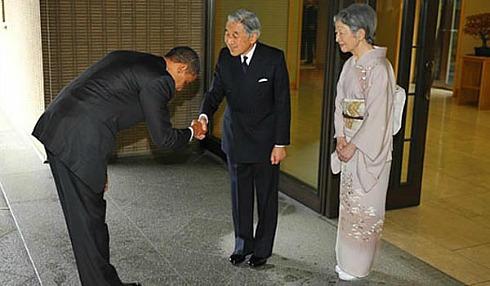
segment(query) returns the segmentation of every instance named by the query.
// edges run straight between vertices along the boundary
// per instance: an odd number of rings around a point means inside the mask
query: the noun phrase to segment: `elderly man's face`
[[[224,37],[224,41],[230,52],[234,56],[245,55],[250,51],[257,40],[257,34],[255,33],[251,34],[249,38],[245,31],[242,23],[232,22],[227,22]]]

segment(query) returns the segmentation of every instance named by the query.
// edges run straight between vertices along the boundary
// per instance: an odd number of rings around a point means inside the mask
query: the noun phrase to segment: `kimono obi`
[[[344,127],[345,125],[344,131],[345,135],[350,138],[354,136],[362,124],[363,122],[365,110],[365,99],[354,99],[344,98],[342,103],[343,111],[342,113],[344,121]]]

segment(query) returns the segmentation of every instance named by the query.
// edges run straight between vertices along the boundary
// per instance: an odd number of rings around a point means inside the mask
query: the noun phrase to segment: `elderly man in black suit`
[[[260,34],[260,23],[256,14],[247,10],[240,10],[228,16],[224,39],[227,47],[220,52],[211,86],[202,103],[199,119],[203,124],[203,129],[207,130],[207,124],[225,96],[227,104],[223,121],[222,150],[226,153],[231,184],[232,211],[235,234],[235,246],[229,260],[234,265],[244,262],[247,255],[252,254],[247,263],[253,268],[266,263],[272,252],[277,223],[278,209],[278,190],[279,164],[286,156],[285,146],[290,143],[290,101],[289,78],[283,51],[258,42]],[[254,236],[254,198],[256,194],[258,209],[258,220]]]
[[[34,129],[33,134],[44,145],[57,189],[67,225],[75,256],[80,278],[83,285],[140,285],[136,283],[122,283],[114,267],[110,264],[109,251],[109,233],[105,222],[106,204],[103,196],[107,186],[107,160],[114,148],[117,132],[130,127],[140,122],[146,121],[149,133],[154,143],[160,148],[176,148],[187,144],[194,136],[201,137],[202,130],[199,122],[193,121],[190,127],[183,129],[172,128],[169,110],[167,104],[177,90],[182,90],[185,85],[195,80],[198,76],[200,65],[197,53],[189,47],[176,47],[168,52],[164,57],[133,51],[113,51],[94,64],[63,88],[41,116]]]

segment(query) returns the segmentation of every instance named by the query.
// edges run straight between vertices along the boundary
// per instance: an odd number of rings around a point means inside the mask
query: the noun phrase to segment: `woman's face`
[[[361,40],[359,34],[360,36],[359,30],[357,33],[353,33],[350,28],[350,27],[346,25],[339,20],[337,20],[335,24],[336,40],[342,52],[347,53],[345,52],[350,52],[352,53],[358,46]]]

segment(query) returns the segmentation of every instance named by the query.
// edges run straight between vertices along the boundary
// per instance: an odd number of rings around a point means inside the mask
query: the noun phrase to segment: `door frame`
[[[423,173],[425,149],[430,98],[430,91],[434,77],[434,65],[437,21],[439,10],[439,0],[423,0],[417,1],[420,5],[419,10],[417,40],[416,45],[412,46],[416,54],[415,67],[415,90],[413,94],[409,92],[407,96],[413,96],[413,113],[411,125],[411,138],[401,138],[405,133],[404,126],[394,143],[394,157],[397,163],[392,166],[391,182],[387,197],[386,209],[395,209],[419,205],[420,201]],[[409,76],[405,73],[410,70],[407,65],[411,62],[411,56],[405,58],[409,51],[401,50],[400,57],[400,63],[398,77],[400,84],[406,88],[409,82]],[[400,174],[402,166],[403,146],[406,141],[410,141],[406,182],[401,182]],[[409,7],[405,16],[410,19],[414,19],[415,12],[414,1],[405,0],[404,7]],[[413,33],[408,33],[415,26],[408,21],[404,21],[404,25],[410,25],[402,33],[402,41],[413,37]],[[404,44],[401,48],[406,49],[412,45]]]

